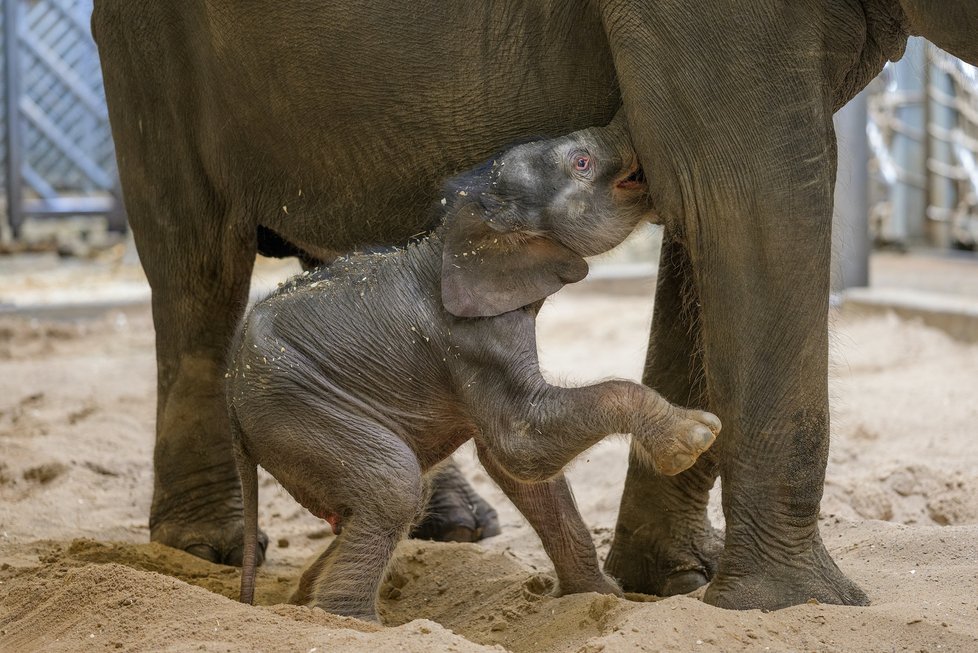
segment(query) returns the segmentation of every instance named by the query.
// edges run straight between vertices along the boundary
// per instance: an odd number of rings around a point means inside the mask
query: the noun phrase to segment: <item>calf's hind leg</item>
[[[321,487],[326,490],[337,508],[341,507],[344,514],[342,531],[323,554],[304,573],[291,602],[317,606],[330,613],[374,621],[378,620],[376,605],[379,588],[396,546],[405,535],[424,505],[425,495],[420,467],[413,453],[398,437],[380,427],[375,427],[368,435],[350,440],[370,444],[359,455],[347,457],[358,461],[356,465],[348,461],[338,473],[335,468],[323,469]]]

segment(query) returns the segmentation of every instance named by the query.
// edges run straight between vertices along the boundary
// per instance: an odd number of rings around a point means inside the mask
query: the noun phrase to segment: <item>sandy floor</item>
[[[259,577],[258,608],[236,604],[238,570],[208,563],[147,542],[155,384],[152,328],[147,309],[139,308],[80,323],[2,319],[0,328],[0,650],[411,651],[475,651],[500,646],[513,651],[978,651],[978,464],[978,396],[978,347],[958,344],[936,331],[891,319],[836,321],[833,342],[833,439],[823,512],[822,534],[840,566],[866,589],[874,604],[868,608],[805,605],[772,613],[722,611],[691,597],[618,599],[595,595],[547,597],[549,565],[533,533],[475,463],[468,449],[461,456],[478,486],[499,508],[505,533],[479,545],[447,545],[413,541],[401,544],[397,566],[383,590],[382,615],[387,628],[332,616],[318,610],[282,605],[305,562],[329,543],[328,526],[304,512],[267,476],[261,487],[262,524],[271,539],[269,558]],[[562,292],[545,308],[540,325],[544,365],[554,379],[577,382],[612,376],[638,377],[644,354],[650,292],[633,281],[610,296],[582,286]],[[621,439],[598,445],[573,465],[571,480],[602,557],[607,552],[625,469],[626,442]]]

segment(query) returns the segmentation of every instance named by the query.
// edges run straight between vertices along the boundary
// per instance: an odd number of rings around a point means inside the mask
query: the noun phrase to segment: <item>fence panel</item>
[[[93,214],[109,215],[111,226],[118,228],[123,224],[114,156],[97,51],[90,32],[91,0],[5,0],[3,15],[4,88],[2,121],[5,127],[0,149],[7,170],[6,213],[11,233],[16,239],[25,218]]]
[[[870,220],[873,236],[877,244],[904,247],[918,244],[974,250],[978,245],[978,69],[950,56],[922,39],[913,38],[904,59],[888,66],[870,88],[868,133],[873,155],[872,167],[876,182]]]

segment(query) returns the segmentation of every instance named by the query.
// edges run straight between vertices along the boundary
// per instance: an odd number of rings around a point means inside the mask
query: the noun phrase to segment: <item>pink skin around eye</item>
[[[576,171],[581,172],[585,172],[590,169],[591,165],[590,157],[586,155],[578,155],[574,157],[574,167]]]

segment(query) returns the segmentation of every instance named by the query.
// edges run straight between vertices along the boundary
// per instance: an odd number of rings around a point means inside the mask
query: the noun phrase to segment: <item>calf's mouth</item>
[[[616,183],[616,188],[629,191],[647,190],[647,184],[643,169],[636,158],[625,177],[620,180]]]

